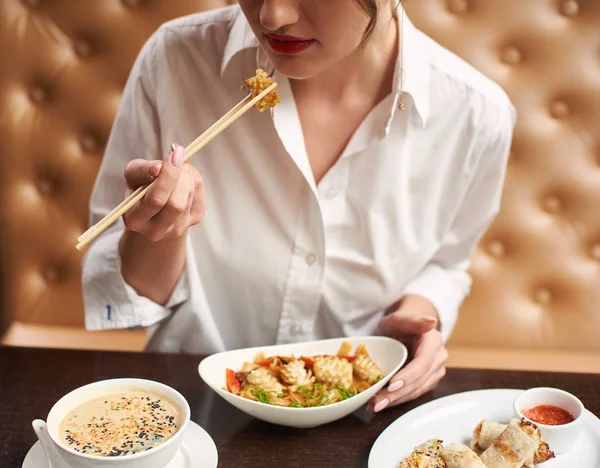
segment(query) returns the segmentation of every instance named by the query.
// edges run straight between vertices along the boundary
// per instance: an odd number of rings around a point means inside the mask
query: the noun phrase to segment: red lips
[[[286,35],[266,34],[269,45],[275,52],[282,54],[290,55],[297,54],[305,50],[311,46],[314,41],[315,40]]]

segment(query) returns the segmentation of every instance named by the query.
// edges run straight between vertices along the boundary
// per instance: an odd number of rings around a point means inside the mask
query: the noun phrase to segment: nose
[[[260,12],[260,20],[262,25],[267,29],[271,31],[276,31],[287,26],[295,24],[299,18],[299,11],[296,0],[264,0]]]

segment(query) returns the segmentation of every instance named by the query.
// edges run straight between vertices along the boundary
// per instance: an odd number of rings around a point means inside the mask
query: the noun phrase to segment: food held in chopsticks
[[[344,342],[336,355],[295,356],[276,356],[266,357],[261,353],[255,356],[253,362],[245,362],[239,372],[230,369],[226,369],[226,378],[227,390],[244,398],[267,404],[297,408],[326,406],[352,397],[357,394],[366,390],[383,378],[383,374],[377,365],[371,358],[363,345],[357,347],[355,355],[351,355],[352,347],[349,342]]]
[[[471,443],[471,448],[476,451],[482,452],[488,449],[493,443],[506,429],[509,425],[499,423],[494,421],[482,420],[476,427],[473,432],[473,437]],[[537,447],[533,456],[533,460],[526,460],[523,466],[528,467],[540,464],[554,458],[554,454],[550,449],[547,443],[542,440],[540,431],[536,428],[534,429],[528,425],[527,432],[532,434],[537,443]],[[519,425],[526,424],[519,421]]]
[[[185,148],[185,154],[184,161],[187,161],[252,107],[254,106],[261,112],[268,108],[272,108],[281,101],[275,90],[278,85],[263,71],[259,69],[254,77],[249,78],[246,82],[249,94]],[[85,247],[136,204],[145,196],[154,182],[144,186],[141,186],[103,218],[78,237],[77,249],[81,250]]]
[[[263,70],[259,68],[256,71],[256,75],[245,80],[245,86],[253,98],[257,96],[273,84],[273,79]],[[281,100],[277,92],[276,93],[275,88],[254,105],[261,113],[270,108],[274,108]]]
[[[547,443],[542,440],[540,432],[536,425],[524,419],[512,419],[509,424],[502,424],[494,421],[482,420],[474,430],[470,448],[463,444],[453,443],[444,447],[442,441],[438,439],[432,439],[416,447],[411,454],[400,463],[399,468],[532,468],[545,462],[555,457]]]

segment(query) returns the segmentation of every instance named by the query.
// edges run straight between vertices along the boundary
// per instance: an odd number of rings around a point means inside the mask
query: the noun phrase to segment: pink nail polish
[[[404,382],[403,380],[399,380],[397,381],[391,382],[388,388],[388,391],[392,392],[396,391],[400,389],[404,386]]]
[[[420,321],[427,323],[435,323],[438,321],[433,317],[424,317],[420,319],[422,320]]]
[[[178,168],[182,165],[184,157],[184,152],[183,147],[174,144],[172,145],[171,146],[170,152],[171,158],[171,162],[173,166]]]
[[[374,408],[374,411],[377,412],[381,411],[387,407],[389,403],[389,400],[386,398],[384,398],[377,403]]]

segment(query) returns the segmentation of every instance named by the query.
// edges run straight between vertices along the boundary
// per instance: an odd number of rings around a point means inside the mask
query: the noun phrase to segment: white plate
[[[400,417],[383,431],[374,444],[369,455],[368,468],[397,468],[402,460],[411,453],[415,446],[433,438],[438,438],[447,443],[470,443],[472,431],[482,418],[507,423],[513,415],[513,401],[523,390],[498,390],[484,390],[461,393],[441,398],[418,407]],[[578,442],[573,450],[539,466],[541,468],[600,468],[600,420],[586,409],[583,420],[584,426]]]
[[[404,364],[408,356],[407,348],[397,340],[385,337],[365,336],[332,339],[310,342],[262,347],[248,348],[224,352],[212,355],[201,361],[198,370],[203,381],[229,403],[248,414],[258,419],[275,424],[300,428],[309,428],[332,422],[347,416],[368,402],[391,378]],[[322,407],[304,408],[290,408],[260,403],[233,394],[225,390],[226,384],[226,369],[239,370],[245,361],[252,362],[258,352],[263,352],[265,356],[282,355],[307,356],[323,354],[335,355],[344,341],[350,342],[354,351],[359,344],[364,344],[369,354],[385,375],[383,379],[365,391],[346,400]]]
[[[217,468],[218,462],[218,454],[216,446],[209,434],[201,427],[192,421],[190,421],[183,440],[180,450],[165,468]],[[24,460],[22,468],[49,468],[49,464],[44,451],[39,441],[32,446]]]

